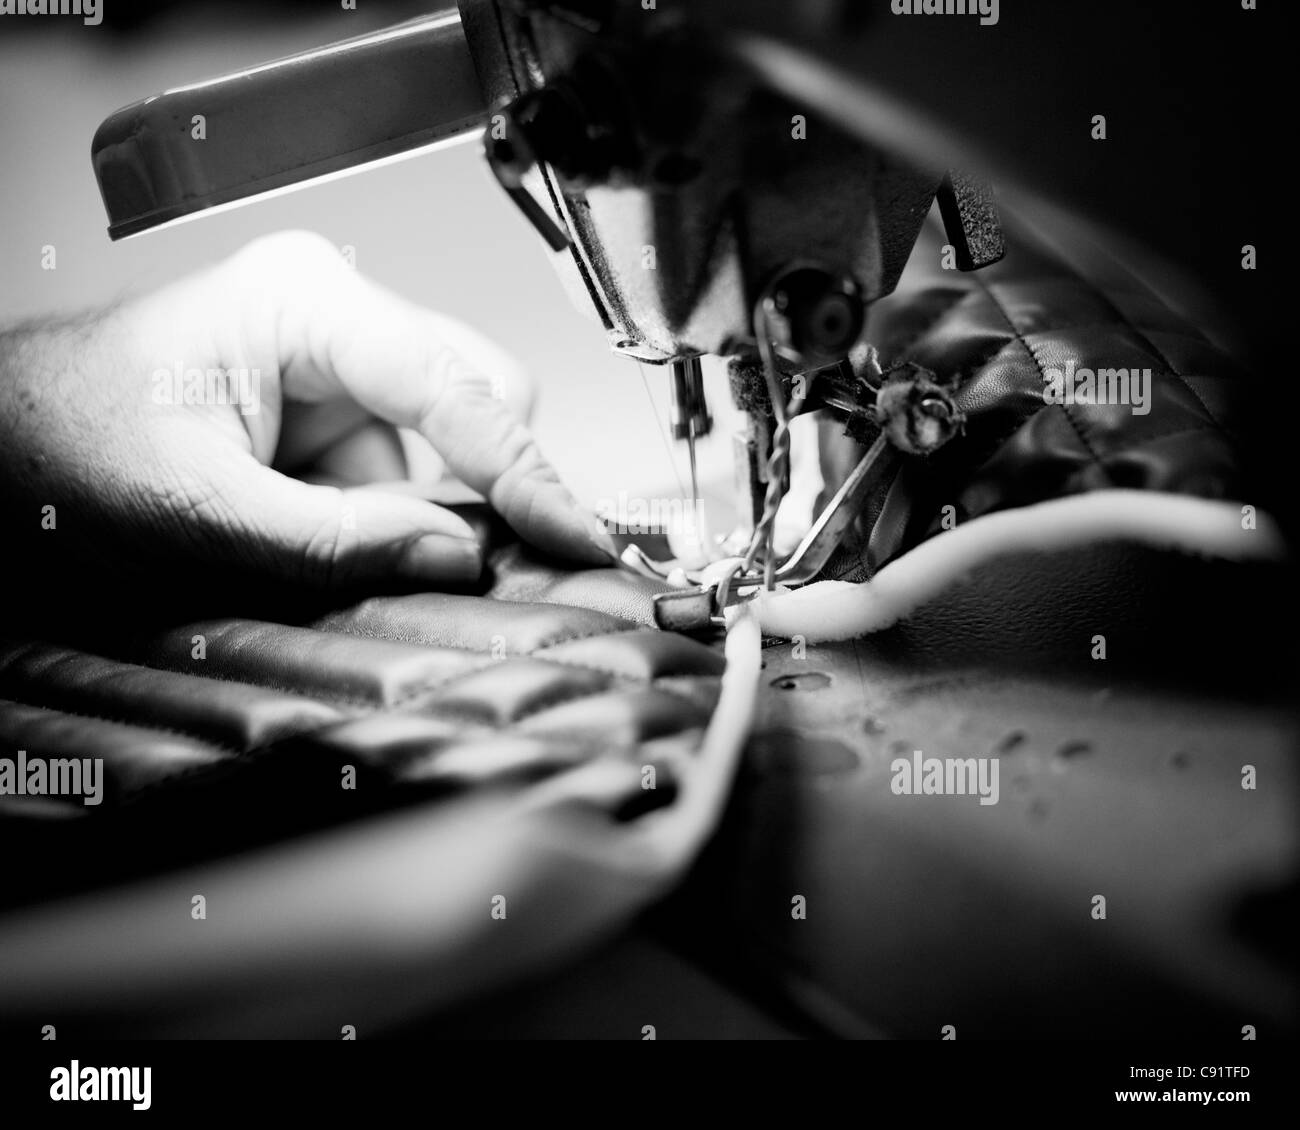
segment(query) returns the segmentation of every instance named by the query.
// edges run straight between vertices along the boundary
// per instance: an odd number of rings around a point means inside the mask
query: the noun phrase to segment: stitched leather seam
[[[504,660],[490,660],[469,670],[458,672],[439,682],[429,683],[391,703],[375,707],[373,703],[357,703],[373,713],[379,713],[385,710],[393,710],[421,696],[446,689],[460,680],[474,676],[512,658],[533,658],[550,665],[581,670],[634,684],[639,687],[653,687],[659,678],[681,677],[717,678],[717,676],[684,676],[662,675],[646,679],[623,672],[586,664],[540,656],[532,652],[509,657]],[[654,687],[663,693],[673,695],[681,701],[695,705],[688,697],[666,688]],[[642,629],[622,629],[615,632],[605,633],[596,632],[586,638],[594,638],[601,635],[628,634]],[[597,690],[585,692],[592,695],[604,692]]]
[[[125,716],[79,709],[67,709],[14,694],[12,688],[1,688],[8,702],[48,711],[53,714],[99,721],[128,726],[153,734],[168,735],[197,741],[204,745],[243,757],[246,753],[241,748],[219,739],[208,737],[197,731],[184,729],[173,726],[160,726],[152,723],[144,724]]]
[[[1044,370],[1041,362],[1022,335],[1017,330],[1006,312],[990,291],[989,296],[1008,325],[1015,340],[1024,347],[1034,361],[1042,375]],[[970,364],[969,369],[972,375],[977,374],[986,368],[1004,350],[1006,343],[1000,343]],[[1011,428],[998,436],[990,445],[990,455],[1008,438],[1013,435],[1048,406],[1044,404],[1043,408],[1016,422]],[[1088,443],[1075,421],[1070,419],[1073,429],[1087,448]],[[1104,325],[1110,325],[1111,323],[1085,323],[1073,324],[1068,328],[1075,329],[1089,324]],[[938,327],[938,319],[927,328],[926,333]],[[922,335],[917,335],[908,348],[914,347]],[[1089,452],[1096,460],[1098,455],[1089,448]],[[1067,419],[1069,414],[1067,410]]]
[[[1117,307],[1107,291],[1098,285],[1094,285],[1059,247],[1053,246],[1048,248],[1065,268],[1088,289],[1101,297],[1119,317],[1122,323],[1134,331],[1167,366],[1172,374],[1180,380],[1203,409],[1212,424],[1231,439],[1231,433],[1222,422],[1218,420],[1186,378],[1171,365],[1167,357],[1158,349],[1145,332],[1141,330]],[[1154,300],[1165,309],[1169,308],[1152,289],[1123,264],[1112,258],[1112,263],[1129,275],[1142,296]],[[1192,333],[1190,326],[1180,330],[1158,332],[1171,332],[1217,349],[1204,335]],[[1040,244],[1043,239],[1039,233]]]
[[[455,716],[450,712],[436,715],[437,720],[447,722],[455,721],[464,727],[465,735],[474,737],[515,736],[530,738],[538,738],[546,736],[533,733],[516,733],[519,723],[559,706],[597,696],[606,692],[584,688],[579,692],[549,700],[532,707],[500,725],[469,716]],[[685,704],[699,709],[699,704],[683,695],[661,688],[655,688]],[[698,727],[698,723],[692,722],[660,736],[672,737]],[[588,740],[595,742],[602,741],[600,733],[592,733]],[[459,733],[455,741],[461,741]],[[381,710],[375,714],[388,713]]]
[[[1178,379],[1205,413],[1212,426],[1227,434],[1227,429],[1217,418],[1203,399],[1186,378],[1172,363],[1162,350],[1151,340],[1147,333],[1137,327],[1104,293],[1099,291],[1103,298],[1120,319],[1121,324],[1132,330],[1139,338],[1165,366],[1169,373]]]
[[[656,685],[659,679],[670,678],[700,678],[717,679],[718,675],[679,675],[668,674],[644,678],[623,672],[576,662],[535,656],[530,654],[524,658],[535,658],[544,663],[557,667],[563,667],[604,676],[608,678],[630,684],[640,689],[654,689],[672,697],[685,704],[693,706],[697,705],[691,698],[674,690]],[[489,669],[501,661],[494,660],[469,672],[462,672],[441,683],[423,688],[415,694],[403,697],[402,705],[419,695],[441,691],[460,679]],[[603,689],[585,689],[583,693],[589,697],[605,693]],[[395,702],[392,706],[380,708],[373,713],[394,709],[400,704]],[[568,698],[554,701],[566,701],[575,700],[583,696],[576,694]],[[548,703],[542,709],[548,708],[555,703]]]
[[[508,732],[530,717],[543,713],[550,709],[604,693],[603,691],[592,691],[584,688],[581,693],[558,697],[531,708],[513,718],[505,726],[497,728],[497,733]],[[694,705],[685,696],[673,695],[677,700]],[[683,730],[691,727],[682,726]],[[664,693],[673,694],[666,691]]]
[[[1184,376],[1143,330],[1138,327],[1114,302],[1106,291],[1094,284],[1069,260],[1061,256],[1059,261],[1085,288],[1103,301],[1118,318],[1121,325],[1131,330],[1165,366],[1169,373],[1179,380],[1205,412],[1211,424],[1227,436],[1229,431],[1215,416],[1208,406]],[[1148,296],[1159,301],[1158,297],[1148,292]]]
[[[142,730],[150,735],[177,737],[196,742],[220,753],[229,753],[234,758],[246,758],[257,751],[271,748],[268,742],[245,749],[211,737],[206,737],[190,729],[179,729],[172,726],[155,726],[144,724],[112,714],[99,714],[89,710],[65,710],[58,706],[48,706],[41,702],[31,702],[22,698],[10,697],[8,701],[20,706],[31,706],[38,710],[47,710],[52,714],[60,714],[70,718],[83,718],[96,722],[107,722]],[[229,765],[230,759],[224,761],[189,766],[184,770],[168,774],[167,782],[172,782],[191,772],[213,769],[221,765]],[[307,730],[284,734],[279,740],[295,737]],[[151,784],[131,791],[130,796],[136,796]],[[327,726],[339,720],[334,718]]]
[[[609,630],[599,629],[578,635],[548,639],[538,644],[524,655],[534,656],[540,651],[565,644],[605,636],[612,636],[633,634],[647,630],[643,627],[638,626],[630,628]]]
[[[414,695],[429,689],[438,684],[424,684],[416,691],[407,693],[389,703],[375,703],[373,699],[324,690],[314,690],[308,691],[281,683],[262,683],[239,678],[223,673],[204,672],[204,676],[235,686],[246,686],[286,693],[290,693],[335,705],[353,707],[362,710],[373,710],[390,709]],[[149,670],[160,670],[183,674],[187,672],[176,668],[162,668],[148,667]],[[468,672],[459,672],[453,677],[459,677]]]
[[[1181,382],[1206,413],[1208,421],[1192,428],[1179,429],[1144,439],[1137,448],[1173,435],[1205,430],[1217,430],[1230,438],[1232,434],[1214,415],[1184,375],[1178,371],[1144,331],[1118,307],[1109,293],[1092,284],[1074,264],[1058,254],[1057,261],[1092,294],[1097,295],[1114,313],[1120,324],[1131,330],[1164,366],[1168,374]],[[1043,365],[985,279],[977,273],[972,276],[973,282],[984,290],[1021,346],[1027,351],[1043,377]],[[1072,428],[1087,452],[1110,481],[1106,468],[1078,423],[1065,405],[1061,405]],[[989,455],[995,453],[1009,438],[1036,418],[1045,406],[1019,421],[990,443]],[[1178,326],[1158,331],[1203,344],[1212,345],[1186,327]],[[1123,293],[1136,297],[1159,300],[1149,289],[1139,283],[1131,289],[1126,288]],[[1099,321],[1071,323],[1063,329],[1078,329],[1088,325],[1110,325]],[[984,367],[1000,352],[1000,348],[974,368],[975,373]],[[1219,375],[1207,379],[1224,380],[1229,378]]]
[[[326,703],[357,708],[367,714],[393,710],[408,704],[416,698],[453,686],[457,681],[470,678],[511,658],[535,658],[544,663],[581,669],[615,678],[628,680],[647,686],[652,680],[645,680],[618,671],[545,657],[529,652],[499,660],[489,659],[475,666],[454,673],[440,680],[424,682],[389,702],[376,703],[371,699],[345,695],[335,692],[314,690],[309,692],[298,689],[293,692]],[[236,686],[266,687],[266,685],[236,678],[225,673],[215,673],[208,671],[205,676]],[[459,648],[454,650],[480,655],[484,653]],[[628,634],[629,630],[624,629],[608,635]],[[587,638],[593,638],[602,634],[598,632]]]
[[[538,652],[570,643],[578,642],[603,636],[607,637],[636,634],[649,630],[641,625],[630,628],[608,631],[600,629],[578,635],[549,640],[539,644],[523,655],[536,656]]]
[[[440,689],[462,678],[467,678],[488,669],[499,661],[492,659],[486,659],[481,663],[451,674],[442,679],[425,682],[388,703],[376,703],[371,699],[344,695],[334,692],[319,690],[307,691],[297,690],[293,692],[340,705],[352,706],[371,713],[396,708],[423,694]],[[437,646],[409,637],[374,635],[367,633],[356,633],[357,638],[369,639],[378,642],[403,643],[411,646],[424,647]],[[444,650],[481,657],[486,653],[472,648],[455,647]],[[221,674],[213,677],[238,685],[264,686]],[[354,633],[335,632],[345,638]]]
[[[205,747],[232,756],[218,763],[192,766],[166,774],[165,779],[127,791],[123,799],[135,799],[236,759],[243,762],[286,741],[304,739],[347,720],[333,719],[282,734],[246,749],[186,728],[141,723],[126,716],[53,706],[16,694],[9,701],[67,717],[101,721],[136,728],[153,735],[167,735],[194,741]],[[635,634],[645,629],[638,627],[609,631],[598,630],[541,644],[519,657],[534,658],[557,667],[584,670],[641,689],[654,689],[696,710],[700,704],[683,693],[656,684],[659,678],[684,677],[670,674],[645,678],[588,664],[541,656],[538,652],[569,643],[596,637]],[[437,681],[424,683],[390,702],[376,704],[374,700],[324,691],[294,692],[323,703],[357,708],[364,719],[394,712],[421,697],[430,695],[491,668],[499,661],[491,660]],[[604,689],[582,688],[579,692],[550,699],[521,714],[503,726],[482,726],[492,734],[508,734],[529,717],[565,704],[604,693]],[[233,686],[266,686],[209,670],[204,675]],[[409,637],[375,636],[370,638],[420,645]],[[140,664],[144,669],[186,672]],[[472,649],[458,648],[452,650],[482,655]],[[717,676],[684,676],[691,678],[708,678],[716,680]]]
[[[975,281],[981,286],[1013,333],[1016,339],[1033,360],[1042,380],[1046,381],[1045,369],[1035,350],[1030,346],[1002,303],[989,285],[976,274]],[[1111,482],[1110,476],[1096,451],[1082,429],[1069,410],[1068,406],[1063,403],[1056,406],[1061,408],[1087,454],[1091,457],[1108,481]],[[1007,437],[1014,434],[1029,423],[1050,406],[1046,404],[1019,422],[1015,428],[1008,432]]]
[[[548,699],[517,715],[505,723],[500,725],[471,718],[455,718],[469,730],[477,731],[479,736],[496,736],[507,735],[527,737],[537,737],[533,734],[514,734],[523,721],[557,707],[606,693],[606,688],[593,689],[584,687],[577,692]],[[557,666],[568,666],[632,683],[639,689],[654,689],[695,710],[700,709],[700,704],[682,693],[656,685],[655,680],[645,680],[622,673],[574,664],[561,664],[556,661]],[[697,724],[693,722],[660,737],[673,737],[695,728]],[[366,718],[396,712],[393,706],[372,711]],[[717,682],[718,676],[689,676],[677,675],[660,677],[707,679]],[[453,720],[439,713],[440,720],[448,721]]]
[[[647,630],[642,627],[609,630],[601,628],[579,635],[544,640],[528,651],[515,653],[512,657],[533,657],[539,651],[567,643],[599,637],[632,634]],[[444,649],[481,655],[485,653],[488,649],[430,644],[427,640],[404,634],[359,632],[337,632],[342,635],[355,635],[380,642],[393,642],[425,647],[443,647]]]
[[[395,709],[422,695],[446,689],[462,679],[467,679],[511,658],[531,658],[556,666],[581,670],[630,683],[640,687],[652,687],[694,706],[693,700],[670,689],[654,686],[659,678],[682,677],[669,674],[644,678],[619,671],[588,664],[540,655],[539,652],[568,643],[600,637],[635,634],[645,630],[639,627],[611,631],[598,630],[587,634],[541,645],[527,652],[508,657],[504,660],[491,660],[465,671],[458,672],[439,682],[429,683],[389,704],[376,707],[370,702],[355,703],[375,713]],[[393,642],[419,643],[409,638],[391,637]],[[717,678],[717,676],[683,676],[690,677]],[[588,695],[602,693],[598,691],[588,691]],[[465,652],[472,649],[453,649]]]
[[[603,692],[584,687],[572,692],[556,696],[517,715],[500,725],[473,719],[467,721],[468,725],[494,735],[510,734],[519,723],[535,714],[544,712],[551,708],[593,696]],[[439,719],[445,721],[462,720],[455,716],[454,710],[447,710],[449,717],[439,714]],[[439,704],[432,704],[435,708]]]
[[[202,677],[236,687],[247,687],[294,695],[327,704],[350,707],[369,712],[392,709],[419,695],[438,688],[456,679],[469,676],[489,667],[497,661],[490,660],[466,671],[459,671],[440,682],[426,682],[389,702],[376,703],[372,698],[353,696],[321,689],[306,690],[281,683],[264,683],[237,677],[225,672],[205,670]],[[158,667],[148,664],[131,661],[133,665],[145,670],[187,675],[192,673],[178,667]],[[60,712],[71,714],[78,713],[70,710]],[[160,729],[149,725],[143,728]],[[465,652],[470,649],[453,649]],[[179,735],[186,731],[176,730]],[[87,713],[85,717],[96,717]],[[40,705],[34,702],[26,705]]]
[[[380,642],[392,642],[424,647],[440,647],[444,649],[481,655],[489,649],[481,649],[432,644],[426,640],[411,635],[390,633],[382,634],[377,632],[357,630],[353,631],[339,631],[335,629],[328,630],[347,637],[351,635]],[[647,630],[640,626],[610,630],[600,628],[579,635],[545,639],[528,651],[516,653],[510,657],[534,657],[540,651],[568,643],[604,636],[611,636],[633,634]]]
[[[166,773],[164,778],[124,791],[121,799],[123,803],[134,802],[160,789],[166,789],[197,774],[214,771],[235,761],[247,761],[270,751],[284,742],[305,739],[350,719],[330,719],[317,725],[279,735],[245,750],[220,740],[206,737],[194,731],[154,725],[143,725],[125,718],[82,710],[64,709],[11,696],[8,701],[65,716],[132,726],[153,735],[166,735],[193,740],[206,747],[230,754],[230,758],[214,763],[192,765]],[[468,725],[488,735],[511,734],[524,720],[558,706],[604,693],[603,689],[582,688],[578,693],[551,699],[515,717],[503,726],[469,720]],[[545,660],[558,666],[569,666],[633,683],[642,689],[654,689],[694,709],[700,705],[685,695],[667,688],[656,686],[654,681],[592,667]],[[396,712],[398,706],[438,689],[455,678],[485,670],[486,666],[463,672],[439,685],[424,687],[389,704],[377,706],[361,702],[355,704],[368,709],[362,717],[368,718]],[[672,737],[693,729],[695,725],[684,725],[678,730],[659,737]],[[666,677],[708,678],[716,680],[717,676],[659,676]]]
[[[1114,483],[1100,456],[1086,435],[1080,423],[1071,412],[1068,405],[1062,404],[1060,406],[1080,442],[1097,467],[1101,470],[1108,483]]]
[[[558,706],[604,693],[604,691],[584,688],[578,693],[549,700],[515,717],[502,726],[471,719],[464,720],[465,728],[478,731],[478,736],[514,736],[519,724],[528,718]],[[216,770],[232,762],[228,760],[214,764],[193,765],[168,774],[163,779],[151,782],[124,793],[122,800],[130,804],[160,789],[166,789],[194,775]],[[231,749],[235,756],[232,760],[245,761],[274,750],[276,746],[288,741],[302,740],[340,723],[336,718],[315,727],[280,736],[272,741],[243,751]],[[698,703],[684,695],[665,688],[655,687],[660,691],[693,708],[698,708]],[[376,717],[394,712],[398,703],[371,709],[364,717]],[[587,668],[593,672],[606,674],[636,682],[640,687],[646,687],[648,682],[614,672],[604,672],[596,668]],[[668,733],[658,735],[659,739],[678,737],[697,726],[693,723]],[[402,702],[407,702],[425,691],[403,697]],[[640,746],[639,742],[631,746],[618,748],[630,751]],[[537,737],[531,733],[517,736]],[[715,680],[717,676],[701,676]],[[187,736],[177,731],[178,736]],[[564,771],[558,768],[554,772]]]
[[[470,678],[512,659],[525,658],[534,658],[530,652],[518,655],[507,656],[500,660],[489,659],[477,666],[455,673],[440,681],[428,683],[388,705],[379,707],[379,710],[392,709],[404,704],[421,695],[443,690],[453,686],[459,681]],[[596,668],[589,668],[594,672],[610,675],[615,674]],[[557,661],[545,659],[539,661],[559,666]]]
[[[995,345],[991,350],[986,352],[969,365],[969,370],[973,377],[985,369],[996,358],[1006,349],[1007,342],[1002,342]],[[990,447],[989,452],[990,456],[1007,439],[1037,415],[1036,411],[1032,416],[1017,421],[1008,431],[997,437]],[[938,327],[938,319],[926,331],[932,331]],[[919,334],[908,348],[913,348],[920,339]],[[1014,338],[1018,337],[1014,326],[1009,326]],[[1005,320],[1009,322],[1004,311],[999,311]],[[968,297],[974,290],[970,290],[962,297]],[[1020,343],[1027,348],[1027,343],[1020,339]],[[951,313],[951,307],[944,314]],[[899,359],[903,359],[901,353]],[[1039,365],[1040,373],[1042,367]]]
[[[659,686],[659,680],[668,678],[719,679],[718,675],[694,674],[666,674],[643,677],[580,663],[559,659],[544,659],[547,663],[607,676],[613,679],[632,684],[641,689],[653,689],[671,697],[684,704],[694,706],[698,705],[688,696],[671,688]],[[602,691],[588,692],[594,695]]]
[[[416,698],[445,688],[462,679],[467,679],[493,667],[500,661],[488,658],[485,662],[465,670],[457,672],[439,681],[426,683],[394,700],[391,704],[382,704],[378,707],[369,704],[373,713],[391,710],[408,703]]]

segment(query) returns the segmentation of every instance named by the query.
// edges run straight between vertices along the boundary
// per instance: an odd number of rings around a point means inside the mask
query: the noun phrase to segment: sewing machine
[[[115,239],[258,195],[481,133],[487,162],[501,185],[550,248],[575,299],[595,310],[614,353],[668,370],[672,436],[690,446],[693,504],[697,501],[695,442],[714,427],[699,359],[707,354],[728,358],[732,395],[749,422],[737,439],[738,527],[720,544],[707,546],[703,564],[727,558],[725,570],[679,570],[676,590],[659,597],[656,616],[663,628],[699,629],[759,585],[797,587],[816,578],[898,458],[930,454],[960,430],[963,420],[942,381],[915,366],[886,371],[862,337],[869,305],[894,290],[933,202],[939,203],[954,266],[968,272],[1001,259],[1004,244],[991,191],[982,181],[897,151],[875,122],[825,110],[835,83],[817,60],[816,44],[855,29],[850,4],[831,0],[799,5],[695,0],[461,0],[461,8],[211,81],[179,88],[120,110],[100,126],[92,153]],[[866,451],[792,555],[778,561],[773,542],[774,518],[789,485],[791,419],[817,409],[836,415]],[[633,550],[628,564],[666,578],[673,569]]]
[[[1225,429],[1204,427],[1202,398],[1222,413],[1236,367],[1137,283],[1142,257],[1097,263],[1100,240],[1069,215],[1041,224],[1008,194],[1003,216],[1017,253],[979,282],[942,270],[990,263],[1002,249],[987,191],[943,165],[966,155],[872,114],[819,58],[818,45],[849,29],[850,4],[771,0],[539,5],[467,0],[462,10],[163,95],[112,116],[96,138],[95,161],[116,239],[317,178],[456,140],[482,138],[495,174],[557,253],[556,261],[619,352],[666,369],[683,443],[710,427],[698,359],[729,357],[743,408],[740,574],[659,596],[659,622],[692,625],[759,583],[796,583],[858,518],[858,491],[962,426],[942,383],[918,368],[886,372],[904,356],[963,379],[973,466],[915,491],[918,528],[885,538],[878,560],[916,543],[945,503],[974,517],[1088,489],[1102,461],[1156,490],[1205,481],[1218,498],[1246,498]],[[592,1033],[599,1008],[611,1034],[711,1034],[737,1027],[711,982],[744,994],[743,1031],[772,1014],[815,1034],[1049,1038],[1293,1033],[1295,995],[1285,928],[1294,905],[1294,737],[1288,669],[1262,641],[1295,590],[1289,580],[1101,544],[1089,550],[1011,555],[893,629],[851,643],[765,648],[762,697],[741,780],[707,855],[637,936],[663,935],[671,977],[634,960],[601,980],[585,965],[555,990],[546,1031]],[[88,594],[91,615],[69,616],[66,587],[19,602],[39,623],[0,652],[0,721],[8,748],[50,757],[103,756],[125,804],[107,823],[50,816],[1,827],[11,858],[44,860],[6,883],[1,1024],[71,1033],[303,1036],[355,1025],[363,1036],[419,1015],[516,1034],[503,1008],[478,1006],[488,988],[555,966],[660,897],[678,875],[637,844],[637,822],[566,803],[585,831],[518,818],[538,770],[549,796],[576,756],[624,755],[638,797],[643,763],[693,764],[719,656],[694,639],[649,631],[644,579],[611,570],[538,577],[510,544],[493,594],[378,597],[309,618],[244,606],[216,623]],[[782,419],[817,407],[839,418],[867,451],[798,554],[778,561],[756,533],[783,486]],[[1085,354],[1148,366],[1165,378],[1155,427],[1087,430],[1061,408],[1042,412],[1040,356],[1079,363]],[[1000,759],[1001,801],[895,793],[892,763],[925,757]],[[520,876],[550,942],[533,926],[507,933],[481,910]],[[339,790],[339,765],[366,767],[366,788]],[[191,928],[194,891],[213,896],[211,922]],[[200,668],[190,662],[197,622],[211,645]],[[937,197],[949,232],[920,222]],[[482,922],[450,943],[443,922]],[[494,641],[508,633],[519,649],[501,662]],[[421,806],[394,822],[384,800]],[[1136,184],[1162,183],[1154,158]]]

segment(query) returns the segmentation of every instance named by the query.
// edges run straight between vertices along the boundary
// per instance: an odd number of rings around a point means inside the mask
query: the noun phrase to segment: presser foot
[[[890,444],[884,434],[877,438],[830,501],[795,551],[769,574],[765,568],[744,568],[743,559],[736,559],[730,570],[718,575],[719,562],[703,570],[671,570],[666,572],[634,546],[629,551],[636,565],[624,558],[632,567],[676,585],[686,584],[677,591],[660,594],[654,598],[655,624],[663,630],[700,631],[725,622],[725,608],[750,600],[760,589],[773,587],[796,588],[815,581],[860,514],[867,498],[893,467]]]

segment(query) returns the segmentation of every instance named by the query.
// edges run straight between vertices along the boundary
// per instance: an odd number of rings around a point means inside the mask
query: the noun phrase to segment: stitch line
[[[1131,330],[1164,365],[1170,374],[1178,379],[1206,414],[1211,424],[1231,439],[1231,434],[1224,424],[1218,420],[1200,395],[1144,330],[1140,329],[1115,302],[1107,291],[1099,285],[1093,283],[1059,247],[1049,245],[1049,249],[1057,256],[1059,262],[1086,288],[1103,300],[1118,318],[1121,325]],[[1143,286],[1147,297],[1153,300],[1163,308],[1169,309],[1161,298],[1142,283],[1140,279],[1135,279],[1139,286]],[[1201,334],[1197,340],[1211,348],[1218,349]],[[1133,278],[1132,273],[1126,268],[1122,268]]]
[[[1034,363],[1042,380],[1046,382],[1046,374],[1042,362],[1011,318],[1009,313],[988,284],[976,274],[975,281],[986,293],[1003,319],[1011,329],[1016,339],[1029,355]],[[1084,449],[1101,470],[1107,481],[1111,482],[1110,476],[1096,451],[1079,424],[1070,412],[1068,406],[1063,403],[1058,405],[1062,410]],[[1021,422],[1014,431],[1018,431],[1036,418],[1039,412],[1050,406],[1046,404]]]

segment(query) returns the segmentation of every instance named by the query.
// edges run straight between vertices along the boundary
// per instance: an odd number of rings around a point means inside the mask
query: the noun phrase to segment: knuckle
[[[318,279],[322,272],[341,271],[344,267],[339,251],[324,235],[306,229],[293,229],[273,233],[256,238],[235,253],[229,262],[239,276],[262,279],[279,280],[289,283],[304,279]]]

